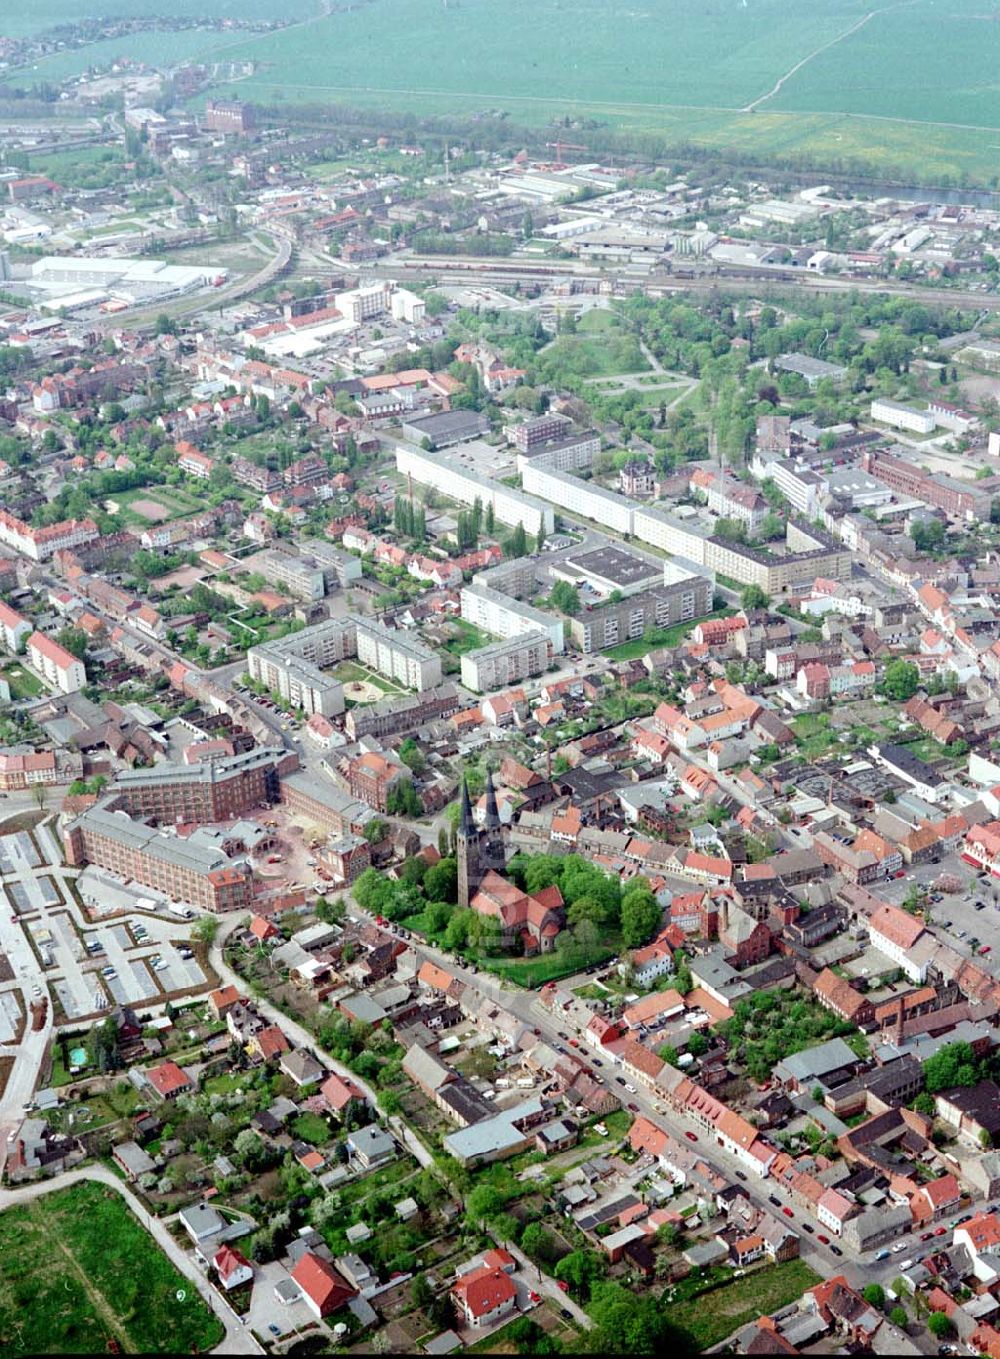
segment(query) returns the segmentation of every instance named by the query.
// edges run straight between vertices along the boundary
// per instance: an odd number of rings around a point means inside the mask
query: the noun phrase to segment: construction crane
[[[557,153],[557,158],[552,167],[555,170],[560,170],[568,168],[562,159],[562,153],[564,149],[579,151],[588,151],[587,147],[575,144],[568,143],[558,139],[555,143],[546,143],[546,149],[555,149]]]

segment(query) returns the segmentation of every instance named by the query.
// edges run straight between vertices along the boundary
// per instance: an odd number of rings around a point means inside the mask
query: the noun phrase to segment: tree
[[[193,924],[191,928],[192,937],[210,948],[218,933],[221,922],[217,917],[202,914]]]
[[[915,524],[911,531],[911,537],[919,553],[931,553],[939,550],[944,546],[947,536],[945,526],[940,520],[932,519],[926,522]]]
[[[86,633],[78,628],[68,626],[61,629],[56,637],[57,643],[72,654],[75,658],[82,661],[86,659],[88,641]]]
[[[380,818],[375,817],[366,824],[364,828],[364,835],[370,844],[379,844],[385,839],[388,832],[388,826],[386,822]]]
[[[390,815],[414,817],[422,816],[424,810],[423,805],[411,779],[400,779],[389,788],[386,800],[386,809]]]
[[[770,596],[757,584],[748,584],[741,592],[740,599],[743,610],[765,609],[770,606]]]
[[[687,1042],[687,1049],[690,1054],[695,1057],[701,1057],[707,1052],[709,1045],[708,1040],[701,1031],[695,1030],[690,1036]]]
[[[556,1278],[569,1284],[572,1290],[585,1299],[589,1296],[593,1284],[605,1274],[606,1268],[605,1260],[595,1251],[587,1249],[577,1249],[562,1258],[554,1270]]]
[[[457,901],[457,862],[453,857],[446,857],[430,867],[425,874],[423,886],[425,895],[429,902],[446,903],[453,903]]]
[[[919,686],[920,680],[919,670],[915,663],[901,658],[889,661],[885,668],[881,682],[878,686],[878,692],[888,698],[899,703],[904,703],[914,696]]]
[[[908,1316],[904,1308],[899,1305],[895,1305],[889,1313],[889,1319],[893,1325],[900,1329],[905,1329],[908,1323]]]
[[[650,1354],[667,1353],[682,1355],[691,1353],[690,1342],[671,1325],[659,1300],[649,1293],[637,1294],[618,1283],[602,1282],[594,1285],[589,1311],[595,1323],[587,1338],[588,1351],[595,1354]]]
[[[427,1307],[433,1300],[436,1295],[425,1274],[421,1273],[412,1282],[411,1295],[414,1306],[420,1309]]]
[[[925,1085],[928,1092],[932,1094],[950,1087],[967,1087],[975,1085],[979,1078],[975,1057],[971,1045],[966,1042],[956,1042],[944,1046],[924,1062]]]
[[[504,555],[511,559],[519,558],[527,555],[527,538],[523,523],[518,523],[507,540],[504,549]]]
[[[917,1095],[913,1102],[913,1107],[915,1111],[931,1117],[935,1115],[936,1107],[934,1097],[925,1091]]]
[[[937,1339],[942,1340],[951,1335],[954,1328],[950,1318],[943,1312],[932,1312],[927,1321],[928,1328]]]
[[[401,742],[398,752],[400,760],[405,764],[415,773],[420,774],[426,767],[426,759],[420,747],[412,737],[408,737]]]
[[[623,895],[620,911],[622,941],[625,948],[636,948],[646,943],[659,927],[662,917],[662,910],[651,890],[644,883]]]
[[[467,1220],[478,1230],[483,1230],[489,1220],[502,1212],[506,1201],[505,1197],[493,1185],[484,1183],[476,1187],[467,1195],[465,1203]]]
[[[885,1292],[882,1286],[877,1283],[871,1283],[864,1287],[862,1294],[863,1298],[873,1306],[881,1309],[885,1301]]]
[[[554,584],[549,596],[549,603],[552,608],[558,609],[568,616],[574,617],[580,612],[581,604],[578,590],[569,581],[561,580]]]

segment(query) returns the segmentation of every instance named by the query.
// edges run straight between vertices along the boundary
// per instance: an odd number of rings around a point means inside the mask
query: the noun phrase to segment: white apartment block
[[[0,600],[0,637],[6,650],[12,654],[16,653],[23,638],[30,636],[33,631],[32,625],[21,615]]]
[[[768,465],[767,473],[796,510],[811,519],[818,513],[818,499],[824,488],[823,479],[806,464],[789,459],[778,459]]]
[[[314,602],[326,597],[326,575],[322,568],[313,562],[275,550],[270,550],[260,556],[256,568],[271,582],[285,585],[296,598],[309,602]]]
[[[690,562],[698,566],[704,566],[706,556],[705,547],[706,540],[704,531],[692,524],[687,524],[653,507],[636,507],[633,520],[633,530],[636,538],[673,556],[686,558]]]
[[[391,313],[394,319],[403,321],[413,325],[421,325],[425,319],[426,305],[424,299],[406,289],[396,288],[393,292],[391,298]]]
[[[70,693],[82,689],[86,683],[86,671],[82,662],[46,635],[36,631],[29,638],[27,648],[28,663],[40,678],[53,689],[62,693]]]
[[[622,534],[632,534],[634,529],[633,521],[636,505],[625,497],[562,472],[554,471],[538,464],[545,460],[536,458],[527,462],[522,473],[522,484],[525,491],[543,498],[570,512],[591,520]]]
[[[367,619],[357,619],[357,655],[359,662],[382,675],[419,692],[438,686],[443,679],[440,657],[420,641]]]
[[[335,295],[334,306],[348,320],[356,324],[383,316],[390,311],[393,286],[390,282],[386,281],[366,285]]]
[[[548,637],[554,653],[561,654],[564,650],[564,625],[562,620],[535,608],[531,605],[483,585],[474,583],[461,588],[461,609],[463,619],[496,637],[506,640],[541,631]]]
[[[555,439],[541,446],[535,445],[530,449],[517,454],[517,470],[523,476],[525,468],[533,464],[553,471],[568,472],[587,470],[592,466],[594,457],[600,452],[601,444],[600,436],[594,429]]]
[[[936,423],[933,415],[896,402],[884,399],[872,400],[870,411],[871,419],[898,429],[905,430],[918,434],[929,434],[934,431]]]
[[[449,498],[465,505],[473,505],[478,498],[485,509],[492,504],[496,521],[512,527],[522,524],[527,533],[537,536],[541,529],[547,534],[553,531],[555,522],[553,508],[542,501],[496,482],[488,480],[462,465],[457,458],[425,451],[408,446],[396,445],[396,470],[421,485],[428,485]]]
[[[527,678],[544,673],[551,663],[554,652],[550,638],[544,632],[536,631],[515,636],[467,653],[461,658],[461,677],[463,686],[475,692],[483,693],[505,688]]]
[[[418,691],[438,686],[442,678],[440,657],[420,641],[356,614],[330,620],[247,651],[250,676],[309,712],[332,716],[344,711],[343,685],[322,671],[354,656],[363,664],[385,676]]]

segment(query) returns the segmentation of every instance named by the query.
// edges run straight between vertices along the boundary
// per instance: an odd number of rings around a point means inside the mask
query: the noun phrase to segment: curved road
[[[299,1046],[315,1053],[326,1066],[361,1089],[373,1107],[377,1108],[377,1093],[371,1085],[345,1065],[332,1057],[319,1043],[314,1034],[263,997],[253,997],[254,1006],[273,1023],[281,1027]],[[247,982],[225,962],[223,955],[224,943],[247,913],[243,911],[226,921],[209,950],[209,959],[221,979],[235,986],[244,994],[247,989]],[[388,1124],[423,1168],[433,1168],[433,1158],[424,1145],[401,1119],[393,1116],[387,1119]]]
[[[97,1181],[118,1192],[141,1225],[146,1229],[182,1275],[191,1282],[225,1328],[225,1338],[212,1352],[218,1354],[264,1354],[264,1350],[241,1324],[200,1272],[190,1257],[179,1247],[162,1222],[149,1214],[129,1188],[112,1172],[103,1166],[93,1165],[73,1170],[48,1180],[36,1181],[21,1188],[0,1190],[0,1210],[35,1199],[82,1181]]]

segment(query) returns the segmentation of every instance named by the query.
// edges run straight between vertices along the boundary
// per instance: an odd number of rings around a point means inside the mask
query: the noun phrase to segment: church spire
[[[500,826],[500,819],[492,772],[487,770],[486,785],[486,805],[484,826],[487,831],[497,830]]]
[[[464,775],[462,780],[461,809],[459,827],[459,832],[462,837],[470,837],[475,831],[467,781]]]

